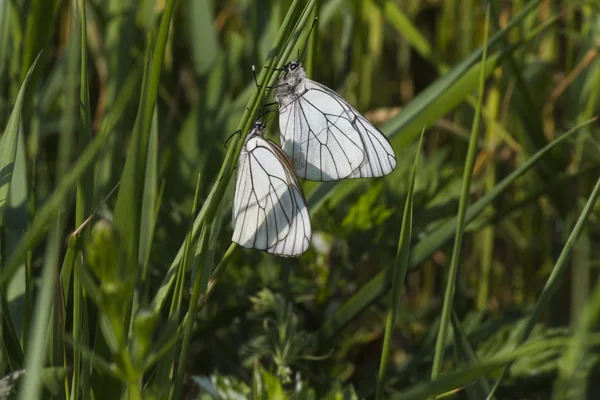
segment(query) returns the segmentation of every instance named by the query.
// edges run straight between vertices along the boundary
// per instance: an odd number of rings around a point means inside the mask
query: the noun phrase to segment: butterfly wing
[[[263,250],[273,254],[285,256],[296,256],[302,254],[309,246],[311,235],[311,226],[308,212],[301,188],[284,153],[275,144],[257,135],[248,140],[240,157],[233,211],[234,232],[232,240],[244,247]]]
[[[348,111],[352,118],[353,124],[359,132],[365,149],[365,157],[360,167],[351,174],[349,178],[368,178],[385,176],[393,171],[396,166],[396,158],[395,153],[390,143],[385,135],[375,127],[372,123],[350,106]]]
[[[294,93],[277,97],[280,104],[279,118],[282,148],[290,158],[295,171],[298,176],[312,181],[328,181],[346,178],[359,168],[365,157],[364,148],[359,132],[353,125],[348,117],[348,113],[342,102],[329,91],[305,78],[301,83],[300,96]]]
[[[344,108],[350,121],[359,134],[362,143],[364,147],[364,158],[359,168],[353,171],[349,178],[369,178],[385,176],[393,171],[396,165],[396,158],[395,153],[391,145],[386,136],[360,113],[341,96],[334,91],[317,82],[310,81],[310,83],[324,92],[328,92],[330,96],[335,97]]]

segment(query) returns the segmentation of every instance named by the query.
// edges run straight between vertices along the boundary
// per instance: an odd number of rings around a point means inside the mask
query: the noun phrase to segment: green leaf
[[[263,391],[259,393],[260,398],[267,400],[267,399],[280,400],[287,400],[288,398],[284,391],[281,383],[276,376],[271,374],[261,367],[260,370],[261,370],[262,386]]]
[[[0,138],[0,227],[3,226],[4,209],[6,204],[13,172],[21,122],[21,116],[27,84],[32,74],[36,64],[40,56],[39,54],[33,62],[26,75],[19,91],[16,102],[5,130]]]
[[[476,108],[463,172],[462,185],[457,218],[457,224],[452,256],[447,277],[443,306],[434,355],[432,370],[432,380],[440,374],[444,351],[446,343],[447,332],[450,327],[451,314],[459,269],[459,262],[466,223],[465,220],[470,198],[471,188],[471,184],[475,162],[479,132],[479,127],[484,91],[485,79],[486,73],[482,69],[479,79],[478,102]],[[486,10],[486,15],[484,35],[484,42],[482,58],[482,63],[486,63],[488,42],[489,24],[489,6]]]
[[[458,356],[457,363],[466,362],[466,365],[470,365],[473,366],[479,364],[474,351],[471,346],[467,337],[460,326],[460,322],[453,309],[452,316],[452,323],[454,344],[454,348]],[[485,399],[490,392],[490,388],[487,380],[483,377],[479,377],[476,381],[474,386],[469,386],[467,389],[467,395],[470,400],[479,399]]]
[[[400,306],[403,287],[409,265],[410,251],[410,246],[412,234],[413,202],[413,195],[415,184],[418,162],[423,142],[424,130],[422,131],[412,169],[412,172],[405,202],[395,264],[390,272],[392,280],[392,292],[389,305],[383,345],[378,378],[377,382],[376,399],[382,399],[384,395],[384,391],[385,377],[391,345],[392,335],[395,324],[395,320]]]
[[[213,13],[213,1],[209,0],[190,1],[188,13],[190,32],[190,37],[194,39],[191,48],[195,71],[200,76],[206,75],[211,69],[220,51],[214,26]]]
[[[21,238],[29,223],[27,210],[28,188],[25,148],[22,131],[20,132],[18,141],[14,167],[8,200],[7,214],[3,226],[0,230],[4,230],[5,245],[4,249],[7,254],[11,254]],[[24,330],[31,315],[31,288],[27,286],[26,263],[22,262],[17,272],[7,286],[6,297],[10,311],[9,315],[15,324],[12,328],[18,335],[22,339],[26,333]],[[9,317],[5,315],[8,322]]]
[[[140,239],[140,227],[142,203],[142,197],[150,136],[151,132],[152,118],[154,112],[164,55],[172,17],[176,0],[170,0],[166,2],[154,47],[147,47],[147,58],[151,61],[143,84],[141,99],[129,149],[116,202],[114,216],[115,226],[123,243],[123,247],[127,255],[123,268],[132,270],[134,274],[137,270]]]
[[[54,224],[46,246],[46,250],[44,256],[44,263],[41,278],[41,287],[38,293],[35,305],[33,320],[31,331],[31,336],[28,341],[25,363],[25,368],[26,372],[19,394],[21,400],[37,399],[39,395],[41,388],[43,368],[46,358],[47,330],[52,308],[54,304],[54,297],[58,272],[58,260],[60,245],[60,225],[58,220]]]

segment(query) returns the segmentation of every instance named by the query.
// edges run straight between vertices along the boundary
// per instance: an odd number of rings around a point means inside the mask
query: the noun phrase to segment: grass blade
[[[469,365],[475,366],[479,364],[474,351],[471,346],[467,337],[460,326],[460,322],[456,314],[453,309],[451,319],[453,331],[454,347],[460,358],[457,362],[466,361],[468,366]],[[490,392],[490,388],[487,380],[483,377],[479,377],[476,381],[474,387],[468,388],[467,393],[470,399],[484,399]]]
[[[3,224],[4,208],[6,204],[13,172],[21,122],[21,116],[27,84],[32,74],[39,57],[39,54],[29,69],[22,84],[14,107],[5,130],[0,140],[0,228]]]
[[[80,155],[78,161],[66,172],[55,191],[37,211],[35,218],[29,228],[23,235],[0,272],[0,288],[4,288],[7,282],[24,259],[28,251],[36,245],[41,238],[56,210],[63,206],[71,191],[102,151],[106,142],[114,127],[125,113],[125,106],[132,94],[137,79],[137,75],[132,75],[132,79],[127,84],[120,93],[112,112],[105,117],[99,131],[94,140]]]
[[[464,170],[457,221],[457,227],[455,239],[450,266],[448,274],[440,326],[435,349],[431,376],[434,380],[440,373],[444,347],[445,347],[446,335],[450,324],[450,320],[459,265],[460,252],[461,250],[470,193],[473,169],[475,162],[479,132],[479,124],[484,91],[485,75],[482,68],[480,77],[478,101],[467,152],[467,157]],[[487,55],[487,41],[489,25],[489,6],[486,12],[486,19],[484,31],[484,42],[482,60],[484,65]]]
[[[558,399],[563,398],[567,399],[586,398],[586,381],[591,365],[586,359],[589,349],[589,338],[600,317],[600,280],[597,280],[591,297],[582,310],[579,320],[576,325],[574,337],[570,344],[565,351],[559,363],[559,376],[556,382],[553,397]],[[571,251],[581,234],[600,195],[600,178],[596,184],[580,216],[563,249],[563,253]],[[568,253],[563,257],[562,253],[559,260],[568,257]]]
[[[169,30],[176,0],[169,0],[166,4],[162,17],[156,41],[152,50],[148,49],[151,55],[151,59],[146,80],[144,81],[139,109],[125,165],[121,179],[121,183],[115,206],[115,227],[120,235],[127,255],[124,267],[132,271],[135,276],[139,261],[138,256],[140,241],[140,227],[144,179],[152,121],[152,116],[154,112],[160,77]]]
[[[47,331],[53,305],[56,281],[58,274],[58,258],[60,246],[60,225],[57,221],[54,225],[53,233],[49,237],[44,258],[44,264],[41,279],[41,287],[35,304],[31,336],[28,342],[25,363],[25,369],[27,372],[24,377],[19,394],[19,399],[23,400],[38,399],[42,384],[41,376],[45,362],[47,335]]]
[[[402,221],[396,258],[396,262],[391,272],[392,278],[392,291],[386,324],[384,339],[378,377],[376,395],[376,399],[382,399],[384,395],[384,389],[385,377],[391,344],[391,338],[395,323],[395,318],[399,307],[410,256],[410,247],[412,232],[413,202],[413,195],[416,173],[424,135],[424,130],[420,138],[413,166],[411,178],[407,193]]]
[[[80,52],[81,60],[80,83],[80,128],[78,152],[81,153],[92,142],[92,128],[88,71],[87,38],[86,2],[82,1],[80,5],[81,37]],[[86,303],[78,272],[80,268],[73,268],[73,301],[72,305],[73,311],[73,341],[88,347],[87,323],[84,322]],[[82,177],[77,186],[75,217],[75,223],[77,227],[81,226],[92,211],[92,205],[94,190],[94,174],[90,168]],[[80,388],[81,376],[87,374],[89,370],[86,366],[82,367],[82,359],[80,350],[76,347],[73,351],[73,373],[71,383],[71,400],[78,400],[80,393],[88,393],[90,388],[85,386]],[[79,246],[72,249],[71,244],[77,238],[72,238],[68,251],[76,251],[75,262],[83,262]],[[89,235],[89,228],[85,227],[81,236],[86,240]],[[87,376],[83,381],[88,383]]]
[[[205,225],[202,230],[197,246],[197,250],[193,261],[199,265],[199,269],[196,273],[186,320],[184,327],[183,337],[177,370],[174,388],[171,399],[180,399],[182,387],[185,367],[188,355],[194,323],[194,317],[197,313],[200,299],[200,295],[206,293],[206,288],[208,281],[205,277],[209,274],[212,268],[212,262],[207,256],[209,239],[210,233],[210,229]]]

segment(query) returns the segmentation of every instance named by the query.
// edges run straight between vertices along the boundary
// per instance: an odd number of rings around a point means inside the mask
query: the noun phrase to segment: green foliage
[[[598,397],[600,292],[597,276],[600,180],[599,73],[597,51],[598,7],[561,1],[459,2],[300,0],[95,1],[15,0],[0,3],[0,398],[131,399],[311,399],[536,398],[578,399]],[[398,159],[397,169],[382,179],[348,179],[337,182],[302,182],[314,231],[309,251],[297,259],[279,258],[231,244],[231,214],[237,157],[250,126],[273,98],[280,67],[300,55],[309,77],[338,91],[390,138]],[[269,115],[268,136],[278,142],[278,123],[275,113]],[[318,15],[314,31],[307,37],[310,25]],[[415,139],[423,131],[422,148]]]

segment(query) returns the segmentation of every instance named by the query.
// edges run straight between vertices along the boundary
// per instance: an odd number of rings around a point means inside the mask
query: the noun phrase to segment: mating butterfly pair
[[[239,167],[233,209],[233,241],[244,247],[262,250],[281,256],[298,256],[308,249],[312,233],[309,215],[301,187],[296,176],[313,181],[329,181],[347,178],[367,178],[385,176],[397,166],[395,154],[387,138],[372,124],[336,92],[306,77],[306,73],[299,62],[293,60],[285,66],[277,84],[276,99],[279,106],[279,119],[281,148],[264,137],[266,125],[257,120],[247,136],[239,157]]]

